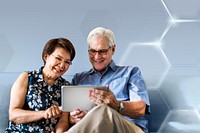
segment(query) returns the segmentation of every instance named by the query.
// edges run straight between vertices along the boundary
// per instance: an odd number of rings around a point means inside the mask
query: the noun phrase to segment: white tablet
[[[61,101],[62,111],[67,112],[74,111],[76,109],[84,110],[88,110],[88,111],[95,106],[93,102],[90,101],[89,96],[89,90],[96,88],[106,90],[106,86],[62,86],[61,91],[62,97],[61,95],[62,100]]]

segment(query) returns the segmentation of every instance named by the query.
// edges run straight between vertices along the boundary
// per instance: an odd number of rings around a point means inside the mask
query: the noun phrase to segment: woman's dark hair
[[[75,49],[73,45],[68,39],[64,38],[54,38],[56,39],[52,39],[48,41],[44,47],[42,54],[42,57],[44,64],[46,63],[44,57],[45,59],[45,55],[49,55],[53,53],[57,47],[59,47],[63,48],[68,52],[70,53],[71,61],[74,59],[75,55]]]

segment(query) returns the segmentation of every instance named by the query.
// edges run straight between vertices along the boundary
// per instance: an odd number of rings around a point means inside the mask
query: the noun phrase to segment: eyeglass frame
[[[93,56],[97,55],[95,54],[97,53],[102,56],[103,55],[107,55],[107,52],[111,49],[110,45],[108,49],[103,49],[96,51],[98,50],[90,49],[88,51],[89,55]],[[91,53],[92,52],[94,53]]]

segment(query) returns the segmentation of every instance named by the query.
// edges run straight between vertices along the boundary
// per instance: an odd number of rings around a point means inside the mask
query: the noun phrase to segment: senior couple
[[[89,111],[77,109],[71,112],[62,112],[60,107],[61,105],[61,86],[66,85],[70,85],[70,83],[61,77],[69,68],[75,56],[75,50],[73,45],[67,38],[57,38],[49,40],[44,47],[42,57],[44,64],[41,68],[33,71],[29,71],[21,73],[13,85],[10,96],[9,119],[8,125],[5,132],[46,132],[57,133],[61,132],[74,133],[148,133],[147,126],[148,122],[145,117],[145,115],[150,113],[150,104],[146,87],[141,72],[138,67],[128,66],[120,66],[116,65],[112,58],[116,50],[116,46],[113,32],[109,29],[101,27],[97,27],[90,32],[87,39],[88,47],[88,54],[92,67],[89,71],[87,71],[75,74],[71,84],[76,85],[84,85],[107,86],[108,91],[100,90],[94,88],[89,91],[89,99],[97,105]]]

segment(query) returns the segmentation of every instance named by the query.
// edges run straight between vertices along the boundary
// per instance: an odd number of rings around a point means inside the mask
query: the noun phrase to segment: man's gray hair
[[[90,44],[90,42],[93,36],[94,38],[94,36],[97,37],[101,37],[107,39],[109,43],[109,47],[113,47],[115,45],[115,41],[114,34],[110,29],[107,29],[102,27],[98,27],[94,29],[89,33],[89,34],[87,38],[88,47]]]

